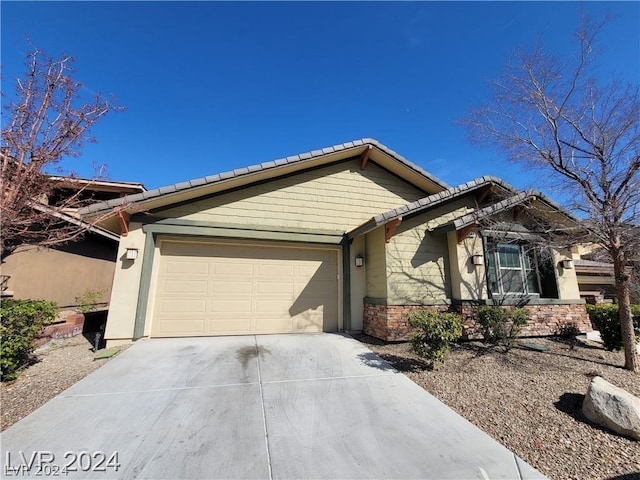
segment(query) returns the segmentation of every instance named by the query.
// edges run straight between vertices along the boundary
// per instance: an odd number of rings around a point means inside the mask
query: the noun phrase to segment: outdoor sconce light
[[[358,254],[355,258],[355,266],[358,267],[362,267],[364,264],[364,257],[360,254]]]
[[[138,249],[134,247],[128,247],[130,248],[126,248],[126,253],[125,258],[128,260],[134,260],[137,258],[138,254]]]
[[[476,255],[472,255],[471,260],[472,258],[472,264],[475,266],[479,266],[484,264],[484,262],[483,255],[478,254]]]
[[[564,259],[566,260],[561,260],[561,262],[560,263],[563,269],[573,269],[574,267],[574,265],[573,260],[569,259]]]

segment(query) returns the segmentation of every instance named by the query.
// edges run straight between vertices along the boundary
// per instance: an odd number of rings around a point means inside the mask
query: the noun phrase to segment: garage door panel
[[[178,259],[167,261],[165,273],[170,274],[180,274],[203,275],[209,275],[209,263],[205,261],[192,260]]]
[[[281,277],[290,278],[294,277],[295,273],[295,265],[284,265],[275,262],[271,263],[261,263],[257,265],[257,277]]]
[[[167,294],[200,294],[207,293],[209,281],[205,280],[171,280],[165,279],[161,287],[162,291]]]
[[[206,300],[201,298],[186,298],[182,297],[180,298],[172,299],[168,298],[162,299],[159,305],[159,315],[165,314],[184,313],[192,314],[195,313],[206,313]]]
[[[292,298],[295,293],[295,283],[291,281],[283,281],[280,279],[267,280],[261,279],[256,284],[256,289],[255,291],[256,295],[269,295],[281,297]]]
[[[209,307],[208,312],[221,315],[231,315],[243,313],[244,314],[252,314],[252,307],[251,302],[244,301],[237,299],[216,299],[218,298],[208,300]]]
[[[152,326],[152,336],[187,336],[200,335],[337,331],[338,310],[337,255],[335,250],[304,248],[288,248],[280,246],[250,246],[222,244],[198,244],[162,241]]]
[[[297,276],[304,278],[318,277],[325,278],[331,278],[335,279],[337,274],[337,270],[329,265],[323,264],[319,263],[313,264],[305,264],[297,265],[296,272]]]
[[[205,325],[206,323],[205,318],[187,318],[180,316],[182,317],[170,317],[160,318],[157,335],[185,335],[196,336],[205,334]]]
[[[252,263],[236,261],[230,262],[226,262],[218,260],[217,263],[214,258],[214,266],[213,271],[215,275],[226,276],[226,275],[233,276],[242,277],[252,275],[254,270],[254,266]]]
[[[246,298],[245,295],[251,295],[253,291],[253,283],[249,281],[212,281],[212,294],[223,294],[228,295],[239,296],[242,298]]]
[[[221,316],[214,319],[209,319],[207,323],[207,332],[214,332],[218,334],[242,334],[251,333],[251,318],[249,317],[234,316],[233,318],[225,317]]]

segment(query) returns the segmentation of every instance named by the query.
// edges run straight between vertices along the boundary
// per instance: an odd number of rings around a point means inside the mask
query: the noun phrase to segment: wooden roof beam
[[[516,220],[525,212],[528,207],[532,206],[532,204],[536,201],[536,197],[532,197],[531,199],[523,204],[519,205],[516,205],[513,209],[513,219]]]
[[[471,224],[464,227],[460,230],[457,231],[457,243],[460,244],[466,239],[471,232],[477,228],[479,222],[475,222]]]
[[[360,159],[361,166],[361,170],[364,170],[366,166],[371,152],[373,148],[372,145],[368,145],[368,146],[362,153]]]
[[[476,193],[476,201],[478,205],[481,205],[491,192],[493,186],[490,184]]]
[[[129,227],[130,215],[126,211],[124,212],[121,210],[117,210],[117,214],[119,222],[121,229],[121,236],[125,237],[128,235],[129,231]]]
[[[395,232],[397,228],[400,224],[402,221],[402,217],[399,217],[393,220],[392,220],[385,225],[385,243],[389,243]]]

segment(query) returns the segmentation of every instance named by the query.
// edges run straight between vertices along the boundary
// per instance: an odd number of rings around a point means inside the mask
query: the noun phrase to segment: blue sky
[[[22,74],[24,57],[28,47],[23,35],[50,55],[71,54],[76,57],[77,77],[88,89],[116,95],[125,112],[109,114],[93,131],[99,143],[87,145],[81,158],[67,164],[82,176],[92,176],[91,163],[107,164],[110,179],[142,182],[150,189],[368,136],[372,136],[453,186],[482,175],[496,175],[522,188],[537,185],[538,181],[502,159],[496,152],[471,146],[456,120],[488,97],[485,81],[499,75],[505,62],[517,46],[529,47],[539,35],[560,54],[568,52],[581,8],[596,19],[607,12],[618,18],[604,29],[600,38],[604,51],[601,74],[638,82],[640,75],[640,2],[318,2],[63,2],[1,2],[1,53],[5,99],[13,95],[13,78]]]

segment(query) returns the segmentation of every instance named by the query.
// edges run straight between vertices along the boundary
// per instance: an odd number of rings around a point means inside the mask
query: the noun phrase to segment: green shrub
[[[459,314],[447,312],[443,313],[423,310],[412,312],[408,316],[408,324],[416,330],[411,336],[411,342],[412,350],[419,355],[429,359],[433,363],[437,361],[444,361],[450,349],[450,344],[460,338],[463,332],[462,318]]]
[[[7,381],[17,378],[20,369],[29,363],[30,356],[34,349],[33,343],[45,326],[55,320],[57,313],[57,306],[55,302],[27,300],[3,300],[0,306],[0,380]]]
[[[587,311],[594,328],[599,331],[604,344],[604,348],[608,350],[620,350],[623,346],[618,305],[614,304],[599,304],[595,305],[587,305]],[[632,305],[631,307],[636,338],[640,341],[640,305]]]
[[[479,306],[478,311],[479,321],[484,341],[489,344],[503,346],[506,352],[515,344],[515,340],[519,335],[522,329],[528,322],[530,314],[528,310],[523,308],[492,306]]]
[[[107,293],[107,289],[104,288],[96,290],[91,289],[87,289],[80,295],[75,297],[76,306],[76,310],[80,313],[88,313],[96,311],[100,305],[104,304],[103,300],[106,293]]]

